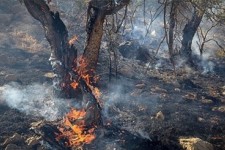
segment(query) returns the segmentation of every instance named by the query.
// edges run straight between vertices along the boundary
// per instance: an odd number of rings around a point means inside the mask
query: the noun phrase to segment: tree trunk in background
[[[185,26],[183,30],[183,38],[181,44],[182,44],[181,51],[181,56],[185,61],[188,66],[193,67],[194,67],[194,64],[192,58],[192,51],[191,47],[193,38],[202,20],[204,13],[205,12],[201,11],[197,8],[195,8],[194,11],[193,15],[191,19]]]
[[[174,54],[175,56],[174,49],[174,31],[176,20],[176,16],[177,6],[180,4],[178,4],[179,2],[175,0],[172,0],[170,15],[169,26],[169,33],[168,46],[170,57],[171,62],[173,65],[175,69]]]
[[[41,23],[45,31],[45,35],[51,47],[51,55],[49,60],[50,60],[55,76],[53,83],[55,87],[56,90],[60,96],[69,98],[74,97],[74,90],[70,85],[72,81],[71,79],[72,69],[76,67],[76,63],[74,63],[74,59],[75,61],[77,56],[77,51],[73,45],[69,45],[68,38],[68,32],[65,25],[64,24],[60,18],[59,13],[57,12],[55,13],[51,11],[50,10],[48,6],[45,2],[44,0],[24,0],[24,3],[27,9],[31,15]]]

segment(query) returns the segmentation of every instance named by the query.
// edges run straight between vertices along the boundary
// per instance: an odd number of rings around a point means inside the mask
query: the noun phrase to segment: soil
[[[119,59],[118,75],[113,75],[109,82],[108,68],[104,65],[107,61],[104,50],[102,51],[97,74],[100,75],[99,87],[102,93],[104,123],[112,125],[116,127],[111,131],[126,130],[130,134],[147,139],[160,142],[154,145],[162,145],[157,149],[180,149],[179,142],[179,137],[197,137],[209,142],[213,145],[216,150],[225,150],[225,61],[224,59],[214,60],[216,65],[213,73],[202,74],[201,71],[194,71],[188,72],[184,69],[179,69],[175,76],[173,71],[167,67],[146,69],[139,61],[123,58]],[[45,76],[46,73],[51,72],[51,67],[48,61],[49,54],[48,47],[44,44],[43,49],[32,51],[28,48],[24,48],[17,46],[10,46],[7,40],[1,42],[0,51],[0,87],[11,82],[17,82],[22,85],[28,85],[34,83],[51,84],[51,78]],[[26,136],[31,134],[29,129],[32,122],[41,120],[43,118],[31,116],[10,107],[5,104],[4,100],[0,99],[0,143],[4,143],[4,140],[16,133]],[[142,149],[151,149],[151,144],[147,147],[143,146],[143,143],[132,140],[122,146],[115,146],[121,139],[117,137],[117,132],[114,133],[110,132],[105,138],[105,142],[97,140],[93,145],[98,143],[103,144],[97,147],[105,149],[115,148],[122,149]],[[1,31],[1,33],[6,35],[13,31],[14,24],[8,31]],[[22,6],[16,5],[19,10],[23,10]],[[12,23],[21,22],[15,19]],[[28,22],[36,22],[30,18]],[[0,149],[6,148],[0,144]],[[5,23],[0,26],[6,27]],[[31,35],[36,34],[27,32]],[[16,42],[20,39],[14,39]],[[39,38],[43,37],[43,33]],[[108,147],[100,147],[103,145]]]
[[[178,73],[178,76],[174,76],[173,72],[169,70],[154,70],[149,69],[144,78],[127,77],[125,72],[119,72],[120,76],[112,78],[112,81],[108,81],[108,74],[101,75],[99,86],[103,94],[102,102],[104,106],[103,111],[105,118],[105,124],[110,123],[119,128],[128,131],[132,134],[152,139],[156,139],[161,142],[161,146],[166,145],[168,149],[179,149],[179,145],[178,141],[179,137],[198,137],[213,144],[216,149],[221,150],[225,148],[225,122],[224,113],[225,101],[223,93],[225,91],[224,86],[225,81],[224,76],[224,72],[216,72],[212,74],[203,75],[197,72],[193,72],[187,76],[187,73],[182,72]],[[1,48],[1,60],[6,60],[0,62],[1,68],[1,86],[13,81],[22,85],[26,85],[34,82],[51,84],[51,80],[43,75],[52,70],[48,63],[47,56],[44,52],[30,53],[25,50],[10,49]],[[30,116],[9,107],[3,102],[0,103],[0,125],[1,129],[0,140],[1,144],[6,139],[16,133],[23,135],[30,135],[30,124],[35,121],[41,120],[41,118]],[[128,149],[132,148],[129,143],[122,148]],[[157,112],[162,112],[163,117],[157,117]],[[223,70],[221,67],[216,70]],[[113,142],[115,139],[111,139]]]

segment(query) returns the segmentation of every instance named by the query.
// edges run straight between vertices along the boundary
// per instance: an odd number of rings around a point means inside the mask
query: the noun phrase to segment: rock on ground
[[[180,137],[179,142],[183,149],[184,148],[186,150],[212,150],[214,149],[211,143],[204,141],[199,138],[181,138]]]

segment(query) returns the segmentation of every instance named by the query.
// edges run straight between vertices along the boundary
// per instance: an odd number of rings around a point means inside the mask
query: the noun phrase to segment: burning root
[[[85,144],[90,144],[95,138],[95,133],[94,135],[95,128],[88,128],[86,125],[85,121],[84,121],[86,113],[84,109],[80,110],[72,109],[65,117],[63,121],[63,123],[59,129],[59,131],[62,133],[57,135],[57,140],[59,141],[62,139],[66,139],[65,145],[69,147],[79,146],[83,146]]]

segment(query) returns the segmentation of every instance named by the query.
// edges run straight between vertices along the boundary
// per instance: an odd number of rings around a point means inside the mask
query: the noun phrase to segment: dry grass
[[[28,50],[30,52],[35,52],[42,51],[40,50],[46,49],[46,48],[41,41],[39,41],[33,36],[28,33],[30,32],[15,30],[9,33],[15,43],[15,46],[18,48]]]
[[[221,50],[222,49],[218,50],[217,50],[215,55],[217,56],[215,57],[224,58],[225,58],[225,49]]]

